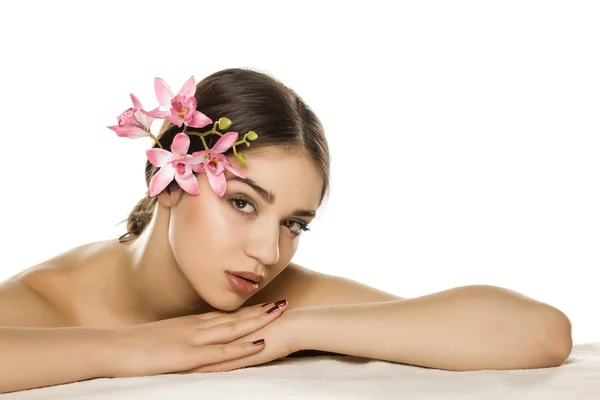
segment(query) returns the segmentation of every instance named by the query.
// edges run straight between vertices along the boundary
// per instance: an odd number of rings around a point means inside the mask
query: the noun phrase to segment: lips
[[[258,283],[252,280],[243,277],[236,274],[242,274],[238,271],[234,273],[232,272],[226,272],[225,274],[232,290],[237,293],[244,296],[252,295],[257,292],[260,288]],[[248,275],[245,273],[243,275],[249,276],[260,281],[261,277],[257,275]]]
[[[229,272],[230,274],[236,276],[252,283],[254,283],[258,284],[263,280],[263,276],[255,274],[255,273],[247,271],[233,271]]]

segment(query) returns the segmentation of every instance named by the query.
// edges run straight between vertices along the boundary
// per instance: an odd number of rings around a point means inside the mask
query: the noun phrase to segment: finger
[[[214,312],[210,312],[196,315],[192,316],[197,320],[207,320],[215,318],[222,316],[226,314],[226,312],[220,311],[212,311]]]
[[[283,310],[285,310],[288,302],[284,299],[274,302],[270,303],[266,303],[259,305],[253,306],[243,310],[239,313],[227,314],[223,315],[207,320],[202,324],[202,328],[207,328],[238,319],[255,317],[260,315],[272,308],[272,307],[277,306]]]
[[[247,316],[251,315],[255,315],[264,307],[272,303],[264,303],[262,304],[254,305],[241,308],[234,311],[216,311],[195,315],[194,318],[198,320],[208,320],[216,318],[225,317],[233,318],[233,317],[237,316],[239,317],[249,313]]]
[[[241,319],[237,319],[206,328],[200,327],[197,328],[198,332],[197,340],[199,345],[204,345],[228,343],[247,335],[265,326],[280,316],[282,312],[282,308],[274,305],[271,308],[267,307],[258,315]]]
[[[211,365],[216,364],[216,365],[238,359],[244,359],[261,352],[265,347],[265,342],[263,338],[255,341],[248,342],[224,344],[212,345],[202,347],[196,352],[192,352],[194,358],[191,363],[198,365]],[[181,373],[186,373],[195,372],[196,369],[181,371]]]
[[[252,306],[246,307],[234,310],[235,311],[214,311],[206,313],[196,315],[192,316],[197,320],[208,320],[224,316],[231,315],[231,316],[240,314],[240,313],[244,312],[248,309],[253,309],[257,307],[258,306],[254,305]]]
[[[188,372],[202,372],[206,373],[213,372],[224,372],[246,367],[259,365],[285,358],[285,356],[268,360],[267,360],[261,352],[247,355],[243,357],[223,361],[216,363],[201,366]]]
[[[197,315],[193,316],[198,320],[205,320],[203,321],[213,320],[216,318],[224,318],[223,323],[225,320],[229,320],[242,317],[247,317],[253,315],[257,315],[263,307],[270,303],[264,303],[264,305],[260,304],[242,308],[238,309],[234,311],[216,311]]]

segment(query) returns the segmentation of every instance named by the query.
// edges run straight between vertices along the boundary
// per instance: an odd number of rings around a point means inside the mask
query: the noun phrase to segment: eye
[[[308,231],[310,230],[307,223],[300,221],[290,220],[286,220],[281,224],[290,230],[293,234],[297,236],[298,235],[303,231]]]
[[[241,197],[232,197],[229,201],[233,209],[238,212],[244,215],[248,215],[254,213],[255,209],[253,205],[246,199]]]

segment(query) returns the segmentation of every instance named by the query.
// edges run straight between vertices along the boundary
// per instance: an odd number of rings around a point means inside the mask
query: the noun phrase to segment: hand
[[[263,337],[265,341],[264,349],[259,352],[230,360],[226,360],[208,365],[204,365],[186,372],[222,372],[265,363],[286,357],[290,354],[300,350],[297,345],[294,334],[297,330],[298,317],[301,313],[297,312],[298,308],[284,313],[276,320],[260,329],[245,336],[232,343],[242,343],[256,340]]]
[[[116,351],[118,365],[113,365],[108,374],[113,377],[121,377],[144,376],[185,371],[259,353],[265,349],[265,342],[256,342],[264,337],[248,336],[267,326],[281,316],[286,305],[280,307],[273,302],[265,306],[258,305],[243,308],[233,312],[213,312],[204,314],[187,316],[116,329],[111,336],[113,347]],[[271,313],[266,312],[273,309]]]

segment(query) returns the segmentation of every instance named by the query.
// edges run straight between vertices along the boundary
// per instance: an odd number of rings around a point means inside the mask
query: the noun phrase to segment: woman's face
[[[200,194],[196,196],[184,194],[172,208],[169,230],[169,241],[175,258],[181,270],[199,295],[210,305],[220,310],[234,310],[255,293],[244,292],[231,272],[251,272],[264,277],[258,286],[259,290],[276,277],[290,262],[298,246],[304,227],[310,223],[320,203],[323,181],[313,162],[305,156],[275,148],[244,152],[247,162],[244,166],[232,161],[244,174],[248,180],[240,179],[226,170],[227,190],[221,198],[212,190],[205,174],[198,174]]]

